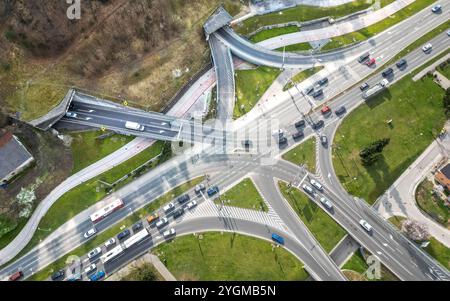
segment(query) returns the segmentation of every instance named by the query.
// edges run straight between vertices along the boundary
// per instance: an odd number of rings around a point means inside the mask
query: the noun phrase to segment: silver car
[[[312,185],[317,189],[320,191],[324,190],[323,189],[323,186],[317,181],[313,179],[310,180],[311,185]]]
[[[176,233],[174,228],[172,228],[168,230],[163,233],[163,237],[167,239],[168,238],[174,235],[176,234],[174,233]]]
[[[164,218],[162,218],[155,224],[158,229],[162,228],[166,225],[168,224],[168,220],[165,216]]]
[[[98,247],[92,250],[88,253],[88,258],[91,259],[95,257],[101,253],[102,251],[100,247]]]
[[[360,223],[360,224],[367,232],[371,232],[372,231],[372,227],[368,222],[363,219],[361,219],[359,223]]]
[[[90,265],[84,269],[84,272],[87,274],[91,273],[97,269],[96,263],[95,265],[94,263]]]
[[[87,238],[91,237],[92,236],[96,233],[96,229],[94,228],[89,229],[85,234],[84,232],[84,237]]]
[[[324,197],[322,197],[321,196],[320,201],[326,208],[331,209],[333,206],[331,202],[331,201]]]
[[[309,186],[305,184],[301,187],[305,190],[303,191],[305,191],[309,194],[312,195],[314,195],[314,190]]]
[[[171,203],[169,203],[165,206],[163,208],[164,212],[167,212],[165,213],[172,211],[175,207],[175,205],[174,204],[170,202]]]

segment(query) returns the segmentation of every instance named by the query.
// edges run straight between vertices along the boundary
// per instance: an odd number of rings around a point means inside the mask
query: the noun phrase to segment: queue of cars
[[[164,206],[163,210],[169,213],[173,211],[173,217],[176,218],[180,216],[184,213],[184,210],[190,210],[196,206],[197,206],[197,201],[193,200],[189,202],[190,198],[189,194],[184,194],[176,199],[176,202],[181,205],[185,204],[184,206],[177,208],[172,202]],[[100,270],[96,263],[92,262],[87,266],[83,269],[83,273],[87,275],[88,279],[92,281],[97,281],[101,279],[105,276],[105,272]],[[146,219],[151,228],[153,226],[162,231],[169,223],[168,217],[160,217],[158,213],[154,213],[146,217]],[[117,241],[123,241],[132,235],[130,229],[125,229],[117,235],[117,240],[114,237],[107,240],[104,244],[105,249],[109,252],[112,252],[112,246],[116,245]],[[141,233],[144,226],[141,220],[131,226],[134,235],[123,243],[125,244],[133,238],[136,237],[136,233]],[[97,247],[87,253],[87,258],[91,261],[93,261],[99,257],[102,253],[102,247]],[[65,275],[65,270],[59,270],[51,275],[51,279],[55,281],[63,279]],[[173,237],[176,233],[175,228],[171,228],[161,233],[165,240]],[[96,234],[97,231],[94,226],[83,235],[88,238]],[[23,275],[23,274],[20,270],[14,274],[10,276],[10,280],[19,280]],[[199,184],[194,189],[195,193],[199,194],[207,188],[203,184]],[[81,280],[82,278],[80,273],[77,273],[69,277],[68,281],[74,281]],[[207,190],[217,193],[219,190],[217,186],[214,186]]]

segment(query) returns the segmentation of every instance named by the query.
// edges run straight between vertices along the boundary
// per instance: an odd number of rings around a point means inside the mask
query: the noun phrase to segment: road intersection
[[[296,255],[304,264],[310,274],[317,280],[345,280],[336,263],[321,247],[293,212],[280,193],[276,179],[298,185],[307,178],[316,178],[325,184],[325,194],[335,205],[334,212],[325,211],[334,219],[359,243],[377,257],[402,280],[448,280],[450,276],[446,270],[416,247],[388,224],[363,202],[356,200],[345,192],[334,175],[329,149],[319,148],[319,178],[299,167],[275,158],[273,165],[262,165],[259,160],[267,154],[251,155],[233,153],[234,149],[230,149],[224,154],[215,154],[210,147],[197,154],[195,145],[193,152],[177,157],[118,191],[116,195],[123,199],[126,205],[124,210],[118,211],[98,226],[99,233],[119,221],[133,211],[147,204],[170,189],[190,179],[206,174],[212,175],[209,184],[217,184],[221,190],[226,190],[233,183],[250,174],[260,192],[271,208],[271,216],[263,216],[273,221],[279,219],[284,222],[279,226],[286,230],[287,243],[283,246]],[[360,47],[352,48],[345,53],[329,54],[312,59],[294,56],[280,62],[280,54],[274,55],[266,51],[260,52],[246,45],[240,50],[235,41],[241,41],[226,29],[221,29],[219,38],[228,44],[234,53],[245,58],[254,55],[250,61],[267,64],[271,60],[279,67],[305,67],[317,62],[333,61],[320,75],[327,73],[330,78],[330,84],[325,90],[327,98],[334,97],[333,106],[345,105],[349,112],[363,102],[357,88],[341,93],[374,71],[355,62],[354,58],[364,50],[368,49],[384,63],[396,54],[391,45],[398,45],[399,49],[411,43],[413,36],[397,30],[377,37]],[[28,276],[85,242],[81,234],[93,226],[87,218],[96,208],[89,208],[70,220],[29,253],[0,272],[0,279],[20,268]],[[218,230],[240,232],[268,239],[268,231],[280,231],[277,223],[264,227],[260,221],[239,216],[243,211],[225,207],[215,217],[187,215],[176,226],[177,234]],[[311,111],[310,102],[299,87],[294,87],[288,96],[284,95],[277,102],[273,102],[262,110],[262,114],[281,120],[280,127],[293,130],[293,123]],[[259,117],[254,109],[248,117],[235,122],[234,128],[247,127],[247,131],[257,131],[258,127],[252,127],[252,120]],[[332,137],[341,119],[334,116],[326,119],[326,126],[320,132]],[[445,15],[441,18],[423,22],[413,35],[426,32],[445,21]],[[449,40],[442,34],[433,39],[434,55],[448,48]],[[408,68],[403,75],[423,63],[424,58],[413,53],[408,56]],[[372,234],[366,233],[358,224],[363,217],[375,228]],[[308,124],[323,118],[319,112],[309,114]],[[336,89],[338,81],[345,74],[350,75],[343,86]],[[305,137],[319,134],[308,126],[305,130]],[[404,22],[403,26],[408,26],[407,21],[416,17],[420,19],[429,14],[422,12]],[[157,235],[147,248],[164,240]],[[204,208],[211,200],[204,200],[196,210]],[[367,81],[374,83],[380,79],[376,74]],[[271,150],[278,152],[278,144],[271,145]],[[441,270],[439,276],[429,270]],[[297,143],[288,139],[288,146]],[[321,206],[316,197],[310,197]],[[238,225],[231,229],[225,225]],[[397,72],[394,81],[399,79]],[[305,111],[299,112],[298,107]]]

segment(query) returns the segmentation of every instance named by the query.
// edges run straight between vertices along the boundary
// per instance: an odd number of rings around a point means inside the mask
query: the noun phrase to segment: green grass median
[[[286,23],[295,21],[302,22],[328,17],[337,18],[345,16],[366,9],[373,4],[365,0],[357,0],[349,3],[337,6],[327,7],[323,7],[303,5],[299,5],[295,7],[284,10],[262,15],[255,16],[245,20],[242,23],[235,27],[235,30],[241,34],[247,35],[255,31],[259,28],[263,26]],[[382,7],[394,0],[381,0]]]
[[[409,74],[380,94],[368,100],[353,111],[345,118],[337,130],[333,143],[333,163],[336,174],[343,185],[349,193],[364,199],[371,204],[403,173],[426,148],[440,132],[446,120],[442,104],[444,92],[430,77],[426,77],[414,83]],[[380,158],[372,166],[363,166],[359,156],[359,151],[365,146],[380,138],[390,138],[390,143],[385,148]],[[391,125],[386,122],[392,120]]]
[[[282,193],[291,206],[292,208],[314,236],[326,252],[330,252],[345,235],[346,231],[336,222],[320,207],[306,196],[303,192],[296,188],[292,187],[289,188],[287,184],[283,182],[279,182],[279,186]]]
[[[248,70],[236,70],[235,75],[236,95],[237,99],[235,104],[233,117],[236,119],[242,116],[251,110],[269,87],[279,75],[281,73],[280,69],[262,66]]]
[[[103,158],[112,153],[134,139],[135,137],[115,134],[101,137],[107,133],[100,130],[93,131],[74,133],[71,134],[72,140],[71,146],[74,165],[72,170],[72,174],[77,172]]]
[[[304,164],[310,172],[315,173],[316,169],[316,137],[312,135],[312,137],[303,142],[286,153],[282,155],[283,159],[291,162],[298,165]]]
[[[250,39],[253,43],[257,43],[264,40],[274,37],[282,35],[292,33],[300,31],[299,30],[297,26],[287,26],[285,27],[275,28],[264,30],[261,31],[251,36]]]
[[[153,251],[168,268],[177,280],[186,281],[285,281],[294,281],[305,280],[309,274],[302,268],[303,264],[289,252],[268,242],[255,238],[233,233],[226,233],[210,232],[201,234],[184,236],[175,238],[172,242],[159,245]]]
[[[246,178],[240,182],[227,191],[218,198],[215,199],[214,202],[219,205],[223,203],[224,205],[250,209],[267,212],[268,208],[263,199],[256,188],[253,182],[250,178]]]

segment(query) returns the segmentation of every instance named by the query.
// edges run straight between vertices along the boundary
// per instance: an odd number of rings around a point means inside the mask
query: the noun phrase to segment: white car
[[[162,228],[166,225],[168,224],[168,220],[165,216],[164,218],[162,218],[155,224],[158,229]]]
[[[314,190],[309,186],[305,184],[301,187],[305,190],[303,191],[305,191],[311,195],[315,194],[314,193]]]
[[[427,52],[432,49],[432,44],[430,43],[425,44],[422,48],[423,52]]]
[[[66,116],[72,118],[76,118],[77,116],[77,114],[73,112],[68,112],[67,111]]]
[[[312,186],[313,186],[320,191],[323,191],[323,186],[317,181],[313,179],[311,179],[310,182]]]
[[[189,211],[190,210],[195,207],[197,206],[197,202],[198,201],[194,200],[190,202],[186,205],[186,207]]]
[[[175,207],[175,205],[171,202],[169,203],[165,206],[164,205],[163,209],[166,213],[172,211]]]
[[[88,258],[91,259],[95,257],[101,253],[102,251],[100,247],[98,247],[92,250],[88,253]]]
[[[104,245],[106,248],[110,247],[110,246],[115,244],[116,242],[115,238],[110,238],[110,239],[106,241]]]
[[[174,228],[172,228],[168,230],[163,233],[163,237],[167,239],[168,238],[174,235],[176,234],[174,233],[176,233]]]
[[[368,222],[363,219],[361,219],[359,223],[360,223],[360,224],[367,232],[371,232],[372,231],[372,227]]]
[[[90,265],[84,269],[84,272],[87,274],[91,273],[97,269],[96,263],[95,265],[94,263]]]
[[[84,232],[84,237],[87,238],[91,237],[92,236],[96,233],[96,229],[94,228],[89,229],[85,234]]]
[[[331,201],[324,197],[322,197],[321,196],[320,201],[326,208],[331,209],[333,207]]]

